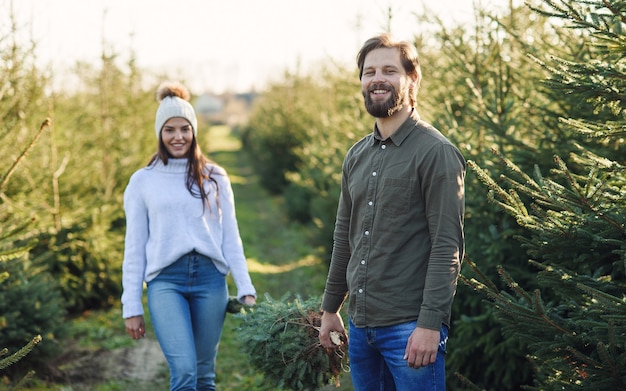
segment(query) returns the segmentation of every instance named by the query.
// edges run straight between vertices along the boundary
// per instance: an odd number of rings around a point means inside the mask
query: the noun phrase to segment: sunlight
[[[319,258],[312,255],[308,255],[303,258],[292,263],[281,265],[265,264],[261,263],[252,257],[247,259],[248,262],[249,272],[253,273],[268,274],[277,274],[282,273],[289,272],[301,267],[312,266],[320,263],[321,261]]]
[[[230,180],[232,184],[244,185],[248,183],[248,179],[242,176],[231,174],[229,174]]]

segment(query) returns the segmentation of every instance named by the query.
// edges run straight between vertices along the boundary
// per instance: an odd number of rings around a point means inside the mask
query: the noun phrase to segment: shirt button
[[[361,260],[361,264],[364,265],[365,264],[365,260]]]
[[[365,231],[364,233],[367,237],[370,233],[369,231]]]
[[[370,206],[374,205],[373,204],[373,201],[369,201],[368,204]]]
[[[382,150],[386,149],[386,145],[384,144],[382,144],[381,147],[381,149],[384,149]]]
[[[372,176],[376,176],[378,174],[374,171],[372,174]]]
[[[358,291],[359,293],[363,293],[363,289],[359,289]]]

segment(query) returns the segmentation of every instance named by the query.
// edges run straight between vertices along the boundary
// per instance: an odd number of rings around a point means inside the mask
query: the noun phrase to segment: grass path
[[[320,250],[310,245],[311,228],[290,223],[284,216],[281,197],[271,197],[260,185],[240,145],[235,144],[225,148],[216,146],[209,154],[215,161],[226,168],[232,181],[240,230],[250,269],[251,277],[261,301],[266,293],[276,299],[288,294],[297,294],[304,298],[322,295],[327,269]],[[261,385],[263,377],[247,364],[247,359],[237,338],[237,330],[238,320],[229,315],[227,317],[218,358],[218,385],[223,390],[248,390],[252,391],[271,390],[276,388]],[[229,139],[223,135],[214,134],[211,139]],[[211,131],[219,132],[219,128]],[[231,293],[236,292],[231,287]]]
[[[315,233],[310,226],[305,227],[289,222],[284,215],[281,197],[271,197],[261,186],[239,142],[229,134],[227,128],[213,128],[210,140],[222,140],[223,144],[208,146],[209,154],[215,161],[226,168],[233,184],[239,225],[251,273],[260,301],[264,299],[265,293],[276,299],[288,294],[298,295],[304,299],[322,294],[327,272],[326,258],[321,248],[316,248],[310,244]],[[243,354],[236,330],[238,320],[231,316],[227,316],[218,359],[218,387],[222,390],[269,391],[277,388],[261,384],[264,377],[247,364],[247,357]],[[352,390],[349,375],[344,375],[341,387],[329,386],[324,390],[346,391]]]
[[[231,179],[235,198],[238,222],[252,278],[260,295],[268,293],[277,298],[288,292],[297,293],[304,297],[322,294],[327,269],[321,249],[312,247],[310,238],[315,234],[312,227],[291,223],[284,216],[281,197],[272,197],[262,188],[244,152],[239,148],[231,145],[231,149],[211,152],[210,156],[219,164],[226,168]]]

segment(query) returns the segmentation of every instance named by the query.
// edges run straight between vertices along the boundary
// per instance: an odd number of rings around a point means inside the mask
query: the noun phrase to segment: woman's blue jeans
[[[200,391],[215,390],[215,367],[218,348],[224,322],[228,297],[228,290],[225,276],[217,270],[210,258],[192,252],[182,257],[173,264],[166,268],[153,280],[148,283],[148,305],[154,330],[169,367],[170,373],[170,391]]]
[[[445,357],[448,334],[448,326],[442,325],[440,342],[436,362],[427,366],[416,369],[409,367],[404,357],[406,347],[409,337],[417,325],[415,321],[387,327],[367,328],[357,328],[350,320],[349,325],[349,355],[352,381],[355,391],[445,391]]]

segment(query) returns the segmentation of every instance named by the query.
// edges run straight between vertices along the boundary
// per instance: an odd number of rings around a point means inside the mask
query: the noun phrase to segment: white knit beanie
[[[155,125],[156,139],[160,139],[160,133],[165,123],[171,118],[178,117],[186,119],[191,125],[193,129],[194,135],[197,135],[197,118],[193,107],[189,102],[190,95],[187,89],[180,84],[172,82],[164,82],[157,90],[157,100],[161,102],[156,112]]]

